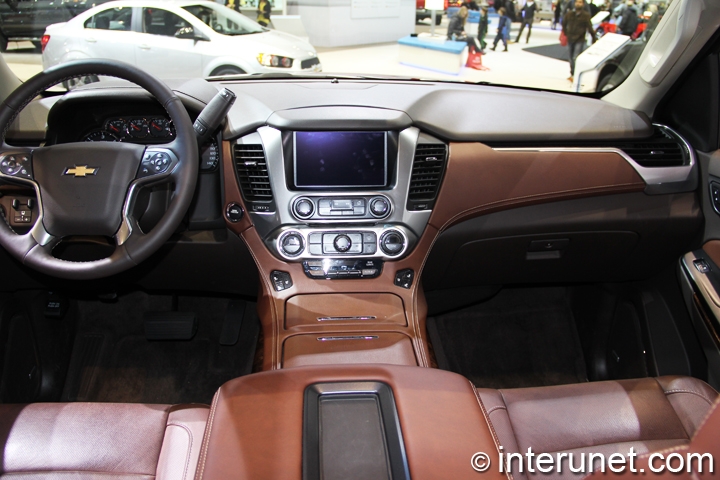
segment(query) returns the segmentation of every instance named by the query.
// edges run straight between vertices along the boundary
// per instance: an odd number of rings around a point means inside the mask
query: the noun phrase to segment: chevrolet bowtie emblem
[[[85,177],[89,175],[95,175],[99,168],[84,166],[83,165],[79,166],[76,165],[75,167],[68,168],[64,171],[63,175],[73,175],[76,177]]]

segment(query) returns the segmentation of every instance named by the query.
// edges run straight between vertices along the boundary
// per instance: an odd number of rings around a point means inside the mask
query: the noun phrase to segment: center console
[[[487,413],[469,381],[456,374],[440,370],[414,367],[354,365],[350,366],[305,367],[255,374],[229,381],[220,388],[214,399],[200,455],[196,479],[201,480],[258,478],[266,480],[403,479],[461,479],[508,480],[509,476],[501,472],[497,462],[499,446],[487,419]],[[490,459],[490,465],[478,472],[470,461],[478,452],[484,452]]]
[[[416,277],[427,247],[416,257],[412,257],[427,226],[441,183],[447,158],[447,145],[413,127],[396,129],[368,128],[357,130],[282,128],[264,126],[225,145],[224,155],[233,162],[224,162],[227,219],[230,227],[242,236],[255,258],[264,281],[258,307],[266,339],[264,369],[331,363],[384,363],[427,366],[431,363],[424,332],[425,302]],[[369,293],[377,303],[365,301]]]

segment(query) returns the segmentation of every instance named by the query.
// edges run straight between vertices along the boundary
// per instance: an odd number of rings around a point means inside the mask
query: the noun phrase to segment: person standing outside
[[[511,23],[510,19],[507,15],[504,7],[501,7],[498,11],[499,16],[499,20],[497,32],[496,36],[493,43],[493,47],[491,47],[491,50],[495,51],[500,40],[502,40],[504,45],[504,51],[507,52],[508,51],[507,44]]]
[[[481,47],[481,53],[484,54],[487,43],[485,40],[488,30],[489,20],[488,13],[489,7],[486,5],[482,5],[481,8],[478,29],[478,35],[477,37]]]
[[[532,25],[534,21],[534,16],[538,8],[534,0],[528,0],[521,10],[522,22],[521,26],[516,39],[515,43],[519,43],[522,33],[526,25],[528,27],[528,31],[526,39],[526,43],[529,43],[529,39],[531,34],[532,29]]]
[[[568,12],[563,18],[562,27],[562,32],[566,35],[569,52],[570,69],[571,75],[568,79],[571,83],[574,79],[575,62],[579,54],[585,49],[586,43],[586,32],[590,33],[593,44],[596,40],[596,37],[589,12],[585,8],[583,0],[575,0],[574,10]]]
[[[257,23],[264,27],[269,27],[270,23],[271,12],[272,6],[269,0],[259,0],[257,11]]]
[[[633,35],[637,29],[639,22],[638,13],[634,6],[634,1],[629,0],[626,5],[625,9],[623,10],[622,17],[617,27],[617,33],[629,36]]]
[[[553,4],[554,14],[552,25],[552,30],[556,30],[557,25],[561,23],[562,12],[563,6],[563,0],[558,0]]]

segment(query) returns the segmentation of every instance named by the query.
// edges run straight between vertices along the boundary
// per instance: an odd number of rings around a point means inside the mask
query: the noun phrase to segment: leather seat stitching
[[[502,409],[507,410],[507,407],[505,406],[495,406],[487,410],[488,415],[495,411],[495,410]]]
[[[469,381],[471,387],[475,395],[477,401],[487,425],[489,428],[494,442],[497,450],[500,452],[500,442],[496,432],[490,420],[487,412],[483,402],[474,384]],[[505,473],[509,480],[515,480],[511,472],[505,471]]]
[[[702,393],[691,390],[681,389],[672,389],[674,390],[669,390],[665,391],[665,394],[668,395],[672,394],[681,393],[692,394],[700,397],[705,400],[708,404],[712,406],[713,405],[713,401],[708,398],[703,394]]]
[[[571,450],[575,450],[583,448],[594,448],[606,446],[611,445],[616,445],[619,443],[642,443],[652,441],[680,441],[689,442],[689,439],[685,438],[676,438],[666,439],[662,439],[642,440],[634,440],[619,442],[614,442],[597,444],[581,446],[582,447],[576,447],[554,451],[544,452],[539,453],[546,453],[552,455],[559,453],[568,452]],[[649,452],[638,455],[639,458],[644,455],[648,455],[655,452],[655,450]],[[666,447],[666,449],[675,449],[684,445],[678,445],[670,447]]]
[[[193,444],[193,436],[191,430],[186,425],[177,423],[168,423],[167,427],[174,426],[179,427],[185,430],[189,437],[189,445],[188,452],[186,456],[186,461],[184,470],[182,478],[185,480],[187,477],[187,473],[188,473],[191,456]]]
[[[96,475],[119,476],[130,476],[148,478],[156,478],[156,476],[152,474],[117,472],[111,472],[88,470],[19,470],[11,472],[3,472],[1,477],[21,475],[28,475],[58,473],[66,473],[89,474]]]
[[[204,437],[201,453],[202,459],[200,468],[196,475],[196,479],[200,480],[203,478],[205,465],[207,456],[208,448],[209,441],[213,427],[215,414],[219,400],[220,390],[218,390],[214,397],[208,421],[206,433]]]

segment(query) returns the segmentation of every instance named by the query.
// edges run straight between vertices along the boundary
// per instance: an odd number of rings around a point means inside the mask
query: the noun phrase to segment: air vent
[[[436,198],[445,167],[447,152],[447,146],[443,144],[418,144],[416,148],[413,164],[409,189],[408,200],[408,210],[423,210],[431,208],[433,202]]]
[[[255,202],[268,203],[272,202],[273,198],[269,177],[266,159],[262,145],[242,144],[236,144],[234,148],[234,152],[237,175],[241,191],[244,199],[249,202]],[[261,209],[254,208],[253,211],[261,211],[267,209]]]
[[[619,148],[632,158],[635,162],[644,167],[669,167],[682,166],[687,164],[689,155],[686,149],[682,143],[664,130],[660,128],[656,128],[655,133],[652,138],[646,141],[623,144],[619,145]]]

